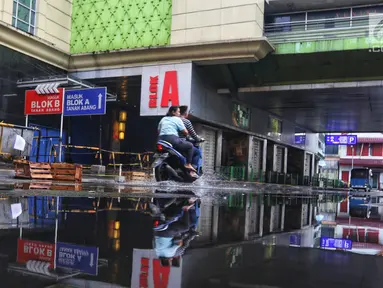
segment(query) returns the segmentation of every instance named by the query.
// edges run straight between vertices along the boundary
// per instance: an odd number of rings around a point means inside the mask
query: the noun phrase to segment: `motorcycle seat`
[[[160,144],[164,144],[168,146],[173,147],[173,145],[172,144],[168,142],[163,140],[159,140],[158,143]]]

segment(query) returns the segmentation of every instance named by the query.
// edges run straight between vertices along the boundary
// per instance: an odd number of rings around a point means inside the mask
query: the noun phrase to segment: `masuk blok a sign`
[[[326,135],[325,139],[326,145],[356,145],[357,143],[357,135]]]
[[[70,90],[65,91],[64,102],[64,116],[73,116],[96,115],[104,115],[106,112],[106,86],[101,88],[95,88],[76,90]]]
[[[56,266],[58,267],[69,268],[93,275],[97,275],[98,271],[98,252],[99,252],[97,247],[90,247],[58,242],[57,244],[56,259]]]

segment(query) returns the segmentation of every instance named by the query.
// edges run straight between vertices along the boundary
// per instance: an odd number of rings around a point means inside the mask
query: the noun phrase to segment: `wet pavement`
[[[383,200],[379,191],[367,196],[330,191],[301,190],[291,187],[287,189],[268,188],[257,189],[253,186],[223,183],[180,187],[170,183],[155,186],[151,183],[143,183],[139,186],[108,183],[85,183],[78,185],[7,180],[0,185],[0,287],[355,287],[381,287],[383,263]]]

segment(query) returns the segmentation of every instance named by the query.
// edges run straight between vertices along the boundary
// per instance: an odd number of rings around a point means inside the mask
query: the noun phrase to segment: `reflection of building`
[[[326,146],[326,165],[324,172],[327,177],[331,179],[340,179],[347,183],[350,183],[351,171],[352,168],[370,168],[373,172],[373,188],[379,189],[383,184],[383,133],[358,133],[358,144],[353,146],[347,146],[343,145],[339,146]]]

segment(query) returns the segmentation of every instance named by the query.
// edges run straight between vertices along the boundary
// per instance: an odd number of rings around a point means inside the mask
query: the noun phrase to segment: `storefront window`
[[[308,21],[307,28],[309,30],[330,29],[335,28],[350,27],[350,21],[351,9],[343,9],[341,10],[324,11],[314,12],[309,12],[307,17]]]
[[[13,3],[13,10],[12,25],[18,29],[31,34],[34,34],[35,29],[36,5],[36,0],[14,0]]]

